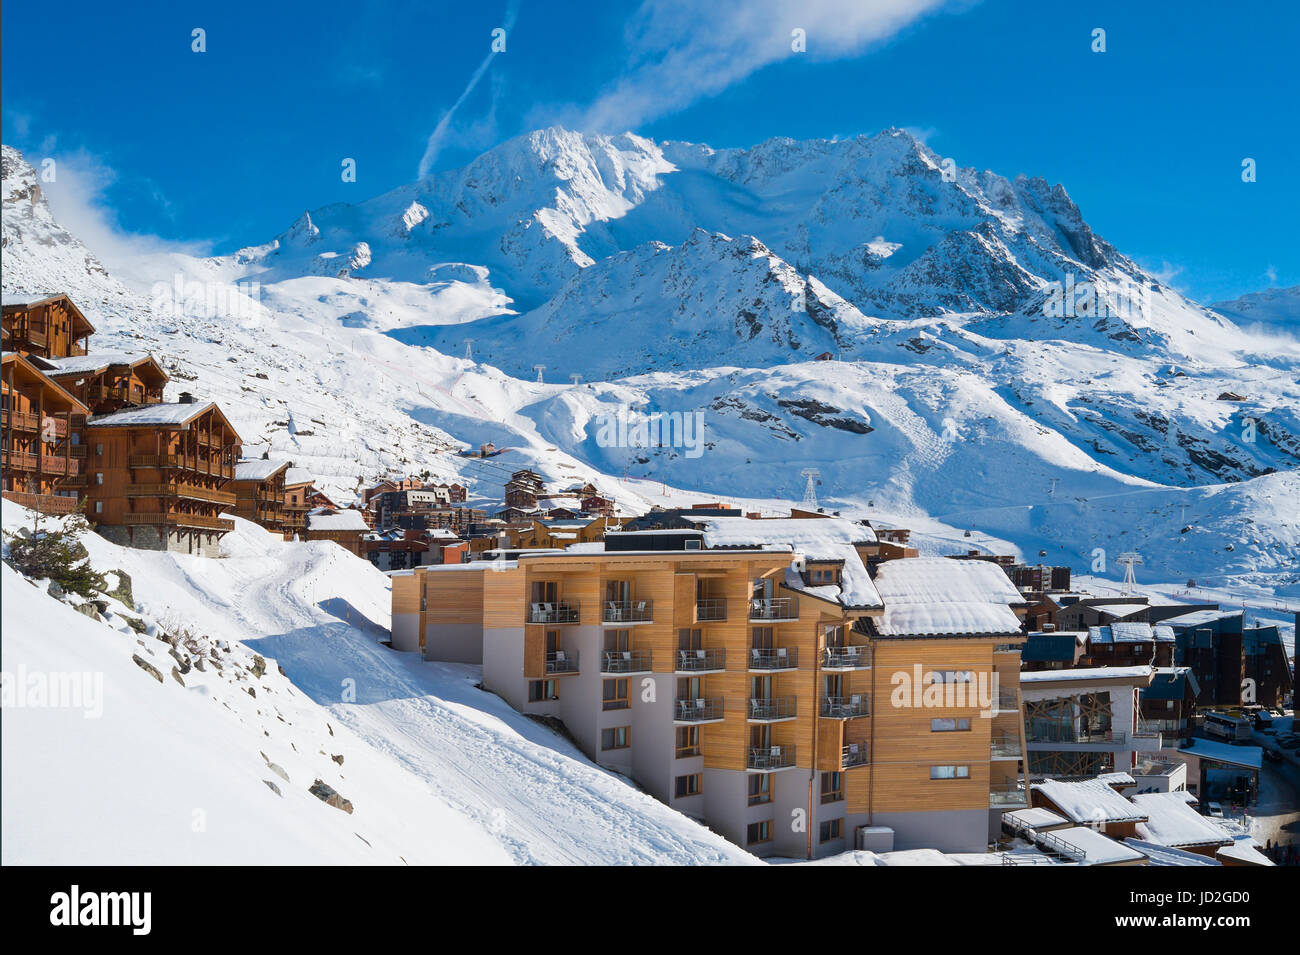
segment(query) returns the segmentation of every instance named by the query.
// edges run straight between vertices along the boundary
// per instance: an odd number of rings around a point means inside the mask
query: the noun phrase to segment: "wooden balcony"
[[[8,409],[4,409],[0,418],[5,429],[30,433],[40,433],[40,417],[36,413],[15,411]]]
[[[197,461],[190,457],[167,454],[165,455],[131,455],[128,460],[129,468],[172,469],[187,470],[197,473],[234,479],[235,465],[198,459]]]
[[[76,510],[78,500],[74,497],[44,494],[34,494],[5,491],[3,495],[5,499],[11,500],[20,505],[49,515],[61,515],[71,513]]]
[[[205,487],[188,483],[136,484],[128,485],[125,492],[127,497],[190,498],[233,507],[236,499],[235,492]]]
[[[126,525],[152,525],[204,529],[225,532],[233,530],[234,522],[228,519],[199,514],[185,513],[172,510],[164,511],[148,511],[129,513],[122,515],[122,523]]]
[[[4,453],[4,464],[7,469],[35,472],[37,468],[38,456],[32,453],[19,451],[13,451],[6,449]]]
[[[42,454],[40,468],[42,472],[57,475],[76,475],[80,469],[80,462],[75,459],[69,460],[62,456],[58,456]]]

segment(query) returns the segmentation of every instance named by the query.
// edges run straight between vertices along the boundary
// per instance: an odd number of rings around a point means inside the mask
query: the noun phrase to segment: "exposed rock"
[[[178,684],[185,688],[185,684],[177,667],[173,666],[171,669],[171,674]]]
[[[115,598],[127,607],[134,608],[131,576],[121,569],[111,571],[117,578],[118,582],[116,587],[112,590],[107,592],[107,596]]]
[[[266,673],[266,662],[262,656],[254,654],[252,667],[250,669],[253,675],[259,679]]]
[[[268,780],[263,780],[266,785],[278,796],[282,796],[282,792],[276,783],[272,781]]]
[[[322,780],[316,779],[308,791],[326,804],[352,815],[353,807],[351,801],[343,797]]]
[[[341,754],[336,754],[331,756],[331,759],[339,765],[343,765],[344,761],[344,756]]]
[[[62,598],[65,592],[63,588],[54,580],[49,580],[47,588],[47,593],[51,596],[57,599]]]
[[[143,670],[154,677],[160,684],[163,683],[163,674],[156,668],[138,655],[133,654],[132,658],[135,663]]]
[[[103,618],[92,603],[83,603],[73,606],[76,611],[91,619],[99,622],[103,622]]]

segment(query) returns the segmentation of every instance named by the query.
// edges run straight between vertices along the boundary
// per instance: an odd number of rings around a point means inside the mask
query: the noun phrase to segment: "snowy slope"
[[[1295,570],[1287,562],[1297,509],[1282,503],[1300,461],[1300,344],[1251,333],[1161,285],[1092,231],[1061,187],[952,166],[899,130],[837,142],[774,140],[744,151],[547,129],[508,141],[461,169],[433,175],[368,201],[310,211],[276,239],[218,259],[171,255],[134,259],[108,279],[86,264],[89,254],[31,199],[35,173],[6,148],[4,293],[48,291],[48,275],[82,302],[99,330],[91,346],[152,348],[174,372],[174,385],[224,404],[254,455],[266,448],[314,471],[329,492],[347,500],[361,483],[387,473],[423,473],[468,484],[472,499],[493,502],[511,470],[529,465],[555,483],[591,479],[629,512],[660,500],[723,496],[770,502],[801,497],[803,466],[820,468],[822,500],[847,510],[877,508],[958,548],[969,531],[1085,569],[1095,547],[1131,548],[1132,510],[1091,503],[1159,498],[1180,515],[1171,536],[1144,542],[1170,580],[1214,573],[1295,591]],[[700,456],[675,447],[608,446],[600,425],[628,411],[698,414],[705,433]],[[205,288],[262,283],[246,309],[158,308],[154,285],[177,277]],[[1063,277],[1128,310],[1047,307]],[[454,450],[490,441],[508,452],[489,460],[456,456]],[[1064,526],[1042,518],[1068,500],[1078,510]],[[1177,534],[1184,526],[1213,529],[1204,538]],[[809,361],[826,350],[842,361]]]
[[[3,723],[4,862],[58,863],[598,863],[602,864],[752,862],[752,857],[586,760],[566,741],[474,687],[478,668],[425,664],[376,643],[388,625],[389,581],[375,569],[331,543],[287,544],[240,520],[217,560],[123,549],[91,534],[84,539],[96,567],[131,574],[135,607],[114,603],[107,624],[90,620],[3,567],[3,666],[5,673],[102,672],[102,718],[87,718],[77,709],[6,707]],[[167,644],[124,624],[129,615],[155,621],[171,633],[181,625],[229,647],[220,669],[191,670],[175,683]],[[324,804],[306,791],[319,777],[354,804],[350,815]],[[25,523],[29,513],[5,501],[5,528]],[[162,686],[132,662],[137,653],[165,676]],[[266,673],[252,675],[253,654],[266,658]],[[268,767],[268,760],[287,772],[288,782]],[[193,828],[198,811],[206,828]]]
[[[1234,300],[1217,303],[1212,306],[1214,310],[1240,324],[1258,323],[1293,330],[1300,328],[1300,285],[1288,288],[1275,288],[1249,294]]]

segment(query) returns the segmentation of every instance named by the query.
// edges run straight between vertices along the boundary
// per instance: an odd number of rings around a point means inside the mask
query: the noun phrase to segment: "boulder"
[[[351,802],[343,797],[322,780],[316,779],[308,791],[327,804],[349,814],[353,813],[353,806]]]
[[[146,661],[138,655],[133,654],[132,659],[141,669],[155,678],[160,684],[163,683],[163,674],[155,667]]]

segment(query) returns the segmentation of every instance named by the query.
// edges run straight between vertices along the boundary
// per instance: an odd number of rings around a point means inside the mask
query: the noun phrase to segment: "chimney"
[[[178,400],[182,404],[191,404],[195,403],[195,396],[190,392],[186,391],[181,393]]]

